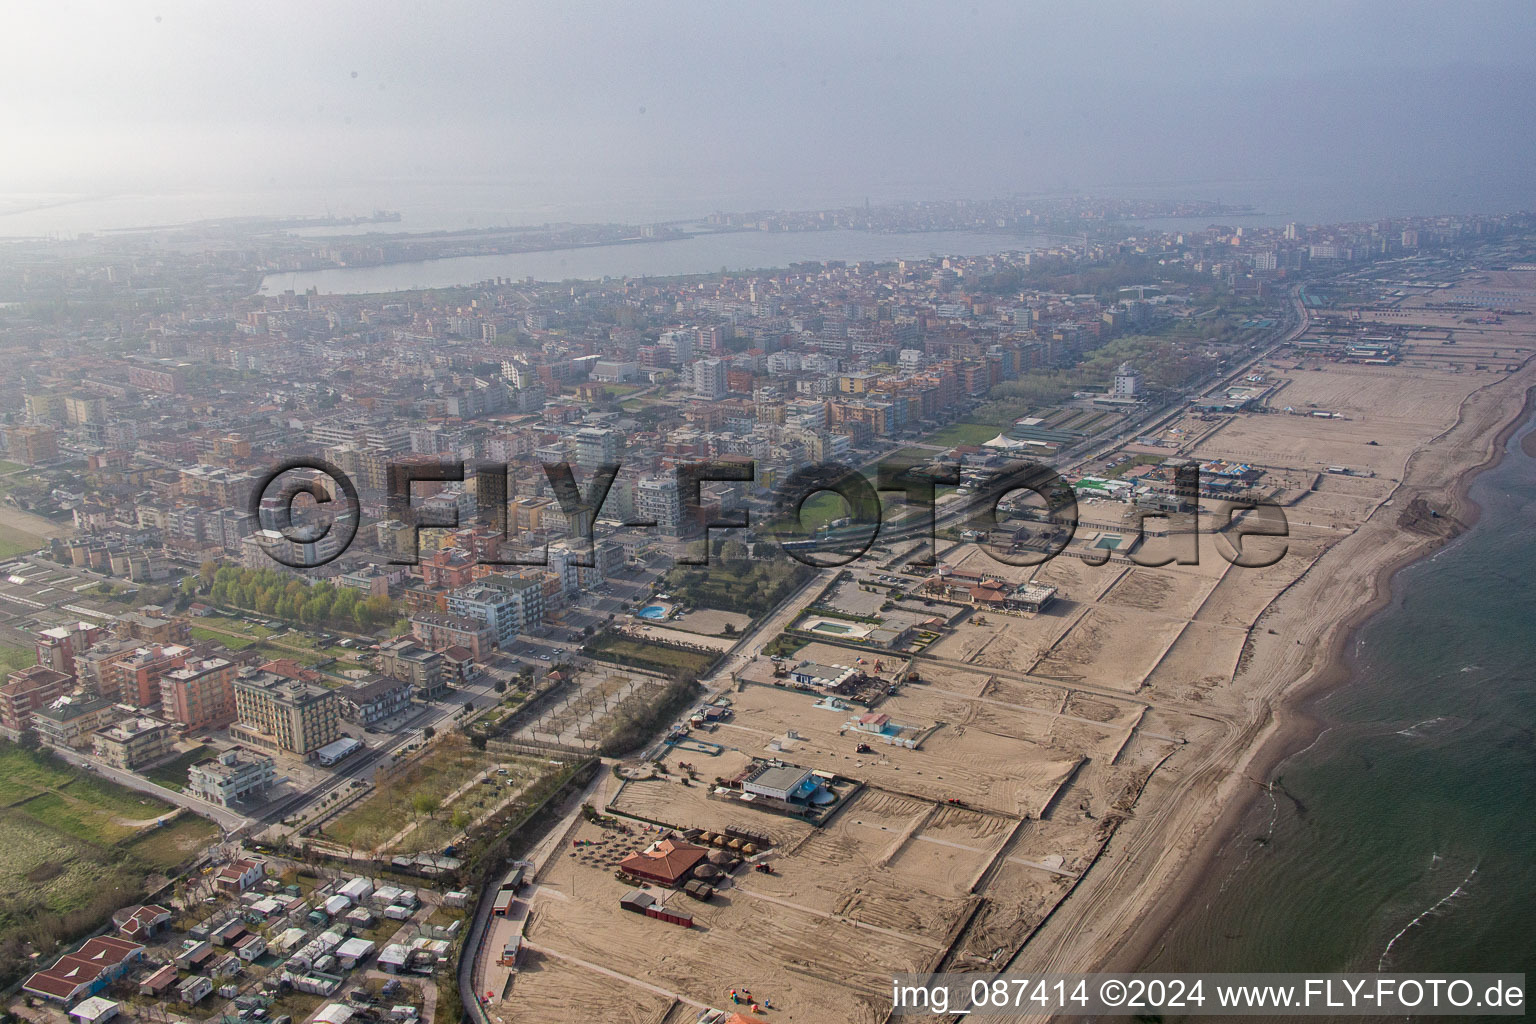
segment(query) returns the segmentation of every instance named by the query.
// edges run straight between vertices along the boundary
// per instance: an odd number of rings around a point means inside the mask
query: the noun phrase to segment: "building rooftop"
[[[82,716],[100,711],[111,706],[109,702],[100,697],[76,695],[68,695],[57,698],[46,707],[34,710],[33,715],[59,722],[66,722]]]
[[[247,750],[238,746],[222,752],[218,755],[195,762],[191,769],[215,778],[228,779],[255,768],[275,765],[275,761],[269,756]]]
[[[271,699],[291,705],[300,705],[331,698],[334,692],[318,684],[289,678],[264,670],[245,670],[235,681],[236,690],[260,690]]]
[[[125,742],[139,736],[156,730],[169,728],[168,723],[149,717],[136,717],[122,720],[97,731],[97,735],[120,742]]]
[[[748,777],[747,781],[753,784],[768,789],[781,790],[792,793],[813,774],[807,769],[788,765],[770,765],[760,769]]]
[[[344,686],[340,691],[341,697],[355,701],[368,701],[408,686],[408,682],[384,676],[376,676]]]

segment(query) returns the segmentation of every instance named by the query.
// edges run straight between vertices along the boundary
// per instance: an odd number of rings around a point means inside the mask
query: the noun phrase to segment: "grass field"
[[[838,519],[852,514],[843,496],[831,491],[821,491],[810,496],[801,507],[801,524],[806,531],[815,530]]]
[[[612,633],[605,632],[593,637],[586,648],[590,653],[604,655],[606,659],[675,675],[684,673],[703,674],[717,657],[711,653],[649,643]]]
[[[960,422],[945,426],[933,434],[923,439],[925,443],[948,446],[967,445],[978,445],[997,436],[999,429],[997,425],[965,422]]]
[[[0,645],[0,672],[7,673],[27,667],[36,663],[35,651],[31,648],[8,645]]]
[[[152,769],[141,771],[142,776],[162,786],[180,791],[184,789],[188,782],[187,772],[192,764],[214,754],[214,749],[205,745],[200,746]]]
[[[7,559],[17,555],[35,551],[47,544],[46,538],[7,524],[0,524],[0,559]]]
[[[189,631],[191,636],[195,641],[219,643],[232,650],[243,650],[259,642],[257,638],[233,634],[200,626],[192,626]]]
[[[183,811],[162,827],[156,821],[177,811],[170,804],[86,773],[42,753],[0,743],[0,944],[19,938],[44,944],[69,938],[98,926],[111,911],[142,896],[147,876],[167,872],[188,859],[219,833],[216,825]]]
[[[167,871],[185,862],[200,849],[219,835],[219,828],[208,820],[184,811],[176,820],[163,827],[140,833],[138,837],[122,848],[154,871]]]
[[[0,460],[0,474],[8,474],[21,471],[27,468],[25,465],[7,460]]]
[[[506,760],[474,749],[459,734],[437,740],[433,752],[400,773],[377,780],[374,792],[323,828],[323,838],[355,849],[373,849],[386,842],[408,824],[418,821],[417,833],[426,828],[423,837],[438,834],[437,823],[451,824],[452,810],[446,806],[450,794],[488,767]],[[437,801],[439,806],[429,811],[424,808],[427,800]],[[413,844],[417,850],[426,848]]]

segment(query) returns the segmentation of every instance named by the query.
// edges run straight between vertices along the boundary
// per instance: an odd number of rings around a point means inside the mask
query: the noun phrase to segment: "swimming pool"
[[[665,618],[669,610],[666,605],[652,604],[641,608],[635,613],[637,617],[650,620],[660,620]]]

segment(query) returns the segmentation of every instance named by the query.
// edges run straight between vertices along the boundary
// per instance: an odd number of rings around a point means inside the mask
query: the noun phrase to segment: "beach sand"
[[[1210,745],[1192,741],[1152,778],[1134,816],[1117,832],[1092,871],[1039,930],[1009,968],[1018,972],[1133,970],[1146,962],[1178,911],[1213,882],[1212,863],[1277,763],[1313,741],[1320,725],[1303,708],[1308,699],[1348,682],[1343,656],[1357,627],[1388,603],[1393,574],[1430,554],[1478,516],[1467,495],[1473,477],[1496,461],[1508,438],[1536,407],[1536,363],[1532,363],[1533,328],[1522,326],[1501,333],[1500,354],[1519,359],[1514,371],[1459,375],[1461,398],[1433,368],[1427,382],[1413,379],[1411,352],[1392,383],[1401,393],[1378,407],[1382,415],[1357,442],[1336,437],[1320,452],[1346,465],[1359,465],[1357,444],[1376,439],[1372,454],[1403,460],[1381,500],[1372,503],[1368,481],[1345,477],[1344,486],[1319,489],[1328,500],[1340,495],[1366,500],[1300,503],[1294,514],[1341,535],[1300,575],[1275,592],[1285,573],[1270,572],[1268,586],[1242,587],[1246,601],[1269,594],[1228,690],[1243,710]],[[1428,523],[1403,516],[1415,499],[1424,499],[1441,517]],[[1242,433],[1230,430],[1212,439],[1215,445],[1241,443]],[[1376,420],[1369,397],[1358,404],[1356,415]],[[1229,604],[1214,620],[1242,619]],[[1332,396],[1337,403],[1352,392],[1337,388]],[[1291,458],[1315,452],[1299,444]]]

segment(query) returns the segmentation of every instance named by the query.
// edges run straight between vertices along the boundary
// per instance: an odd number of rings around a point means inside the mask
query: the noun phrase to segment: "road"
[[[235,811],[182,792],[171,790],[132,773],[109,766],[73,750],[56,750],[57,754],[66,761],[94,772],[118,784],[155,797],[213,820],[227,833],[239,830],[256,823],[255,819],[249,818]]]

